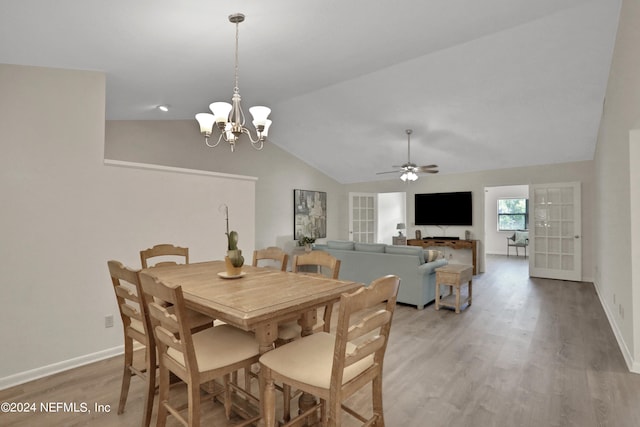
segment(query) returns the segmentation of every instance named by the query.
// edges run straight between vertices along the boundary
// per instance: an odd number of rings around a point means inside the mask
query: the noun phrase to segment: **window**
[[[510,198],[506,199],[498,199],[498,231],[507,231],[524,230],[528,228],[528,199],[520,198]]]

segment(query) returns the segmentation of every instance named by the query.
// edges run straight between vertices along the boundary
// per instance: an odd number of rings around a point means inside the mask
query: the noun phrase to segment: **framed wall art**
[[[314,239],[326,237],[327,203],[327,192],[325,192],[294,189],[294,240],[299,240],[303,237],[309,237]]]

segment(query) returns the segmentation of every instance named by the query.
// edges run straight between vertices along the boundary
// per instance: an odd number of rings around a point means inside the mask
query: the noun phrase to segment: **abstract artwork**
[[[315,239],[326,237],[327,197],[327,192],[302,190],[294,189],[294,240],[298,240],[303,237],[310,237]]]

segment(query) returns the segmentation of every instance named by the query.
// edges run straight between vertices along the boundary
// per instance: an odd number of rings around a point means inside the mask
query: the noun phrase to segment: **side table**
[[[460,288],[464,283],[468,283],[468,297],[466,301],[468,307],[472,305],[472,288],[473,266],[460,264],[449,264],[435,269],[436,275],[436,284],[435,309],[439,310],[441,305],[454,308],[456,313],[460,313]],[[440,290],[441,285],[450,286],[449,295],[452,295],[454,287],[456,292],[455,299],[455,304],[441,299]]]

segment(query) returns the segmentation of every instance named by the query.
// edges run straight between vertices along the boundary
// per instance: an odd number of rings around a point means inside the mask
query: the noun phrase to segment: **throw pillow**
[[[528,232],[524,232],[516,231],[515,234],[515,243],[524,245],[527,243],[528,237]]]
[[[442,257],[442,252],[437,250],[424,250],[425,260],[425,262],[432,262]]]

